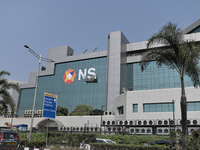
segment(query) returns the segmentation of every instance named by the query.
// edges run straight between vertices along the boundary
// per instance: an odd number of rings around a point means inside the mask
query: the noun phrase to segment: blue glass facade
[[[133,104],[133,113],[137,113],[138,111],[138,104]]]
[[[22,89],[20,95],[20,97],[18,105],[18,115],[24,114],[24,111],[27,110],[32,110],[33,106],[34,95],[35,93],[35,88],[29,88],[25,89]]]
[[[176,70],[172,70],[167,67],[168,66],[163,66],[159,68],[157,66],[155,62],[151,62],[147,68],[142,73],[140,68],[139,63],[128,64],[128,75],[127,73],[128,82],[127,84],[129,89],[138,90],[147,90],[156,89],[175,88],[180,88],[181,86],[180,78],[179,75]],[[185,87],[192,87],[193,85],[190,78],[187,76],[186,75],[184,79],[185,81]]]
[[[103,58],[98,58],[64,63],[56,64],[55,71],[54,75],[48,76],[43,76],[39,77],[38,84],[38,88],[36,101],[35,110],[42,110],[43,106],[43,100],[45,92],[53,94],[58,95],[58,105],[68,108],[70,113],[78,104],[84,104],[92,106],[97,109],[101,109],[102,105],[105,105],[106,97],[106,81],[107,61],[107,57],[101,57]],[[32,107],[34,96],[35,87],[30,89],[22,89],[20,97],[20,102],[18,108],[18,114],[23,114],[25,110],[32,110]],[[97,83],[89,83],[83,81],[82,75],[78,81],[80,69],[83,74],[89,75],[88,69],[95,68],[95,71],[93,70],[97,77]],[[65,71],[72,69],[75,71],[76,75],[74,82],[68,84],[63,81],[63,76]]]
[[[154,104],[143,104],[143,112],[172,112],[173,110],[173,106],[175,108],[174,104],[172,103],[156,103]]]
[[[200,102],[187,102],[187,111],[200,111]]]
[[[196,33],[200,32],[200,27],[198,27],[198,28],[191,32],[192,33]]]

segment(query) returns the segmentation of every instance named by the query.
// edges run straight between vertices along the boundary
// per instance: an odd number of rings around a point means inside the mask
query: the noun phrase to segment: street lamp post
[[[30,130],[30,134],[28,135],[28,139],[31,140],[32,129],[33,123],[34,114],[35,106],[36,97],[37,93],[38,81],[40,69],[41,61],[45,61],[51,63],[49,62],[53,62],[55,61],[45,58],[41,57],[41,54],[39,55],[30,48],[29,46],[25,45],[24,46],[24,47],[30,49],[28,51],[32,54],[37,58],[39,59],[39,63],[38,72],[36,79],[35,91],[33,105],[32,112],[31,123]]]
[[[101,114],[101,118],[100,129],[100,136],[102,132],[102,115],[104,114]],[[102,112],[103,110],[104,104],[103,106],[102,104]]]
[[[175,130],[175,113],[174,108],[175,100],[172,100],[173,104],[173,115],[174,127],[174,132]]]

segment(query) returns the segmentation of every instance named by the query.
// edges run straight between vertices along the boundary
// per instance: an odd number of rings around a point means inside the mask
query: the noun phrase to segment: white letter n
[[[78,80],[81,80],[81,75],[83,79],[85,76],[86,78],[86,75],[87,69],[84,69],[84,75],[83,73],[81,69],[80,68],[79,73]]]

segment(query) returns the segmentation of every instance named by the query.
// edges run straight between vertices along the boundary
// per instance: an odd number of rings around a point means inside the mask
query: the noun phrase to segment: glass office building
[[[70,46],[65,46],[49,49],[48,54],[48,58],[54,60],[55,62],[47,65],[45,70],[41,71],[39,77],[35,110],[42,110],[43,106],[44,92],[58,95],[58,105],[68,108],[70,113],[77,105],[84,104],[89,105],[100,110],[104,106],[104,110],[111,111],[120,119],[127,119],[143,117],[150,118],[156,115],[161,115],[159,117],[169,118],[174,107],[176,111],[180,111],[180,104],[178,100],[180,97],[180,78],[178,74],[175,70],[171,70],[165,66],[158,68],[155,62],[152,61],[147,68],[142,73],[139,64],[141,58],[140,54],[146,50],[146,45],[147,41],[135,43],[130,43],[121,31],[114,32],[111,32],[108,36],[108,50],[77,55],[73,55],[74,50]],[[29,83],[21,85],[21,91],[19,99],[18,112],[17,110],[18,116],[23,116],[26,109],[31,111],[34,97],[37,72],[30,73]],[[191,81],[189,77],[185,76],[185,87],[189,89],[185,91],[188,95],[188,111],[199,111],[198,106],[200,102],[200,94],[198,97],[198,90],[194,89]],[[198,20],[193,24],[185,29],[185,39],[192,39],[199,43],[200,39],[200,20]],[[176,99],[175,104],[172,104],[172,99]],[[180,117],[178,112],[176,118]],[[156,47],[160,47],[160,45],[155,45]]]
[[[58,101],[57,105],[68,108],[70,113],[77,105],[84,104],[89,105],[94,107],[100,109],[105,102],[106,96],[106,80],[107,60],[108,59],[105,57],[90,59],[63,63],[55,64],[55,71],[53,75],[44,76],[40,76],[38,82],[37,96],[36,100],[35,109],[38,110],[43,110],[43,106],[44,92],[53,94],[58,95]],[[25,110],[32,110],[33,99],[35,91],[35,88],[26,88],[21,90],[19,109],[18,113],[23,114]],[[93,68],[94,73],[96,74],[97,82],[84,82],[84,78],[81,75],[85,73],[87,76],[89,68]],[[73,82],[69,84],[65,83],[64,74],[68,69],[73,69],[76,76]]]

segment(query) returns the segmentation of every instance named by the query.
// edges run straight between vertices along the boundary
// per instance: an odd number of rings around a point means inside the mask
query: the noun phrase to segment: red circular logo
[[[66,71],[65,72],[63,76],[63,81],[68,84],[72,83],[75,79],[76,75],[75,71],[71,69],[70,69]]]

